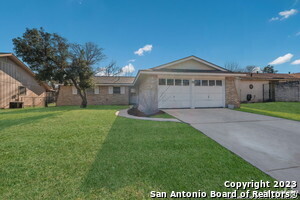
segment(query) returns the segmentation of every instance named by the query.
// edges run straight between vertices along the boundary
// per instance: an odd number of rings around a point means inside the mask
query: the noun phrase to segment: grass
[[[188,125],[183,123],[146,121],[130,119],[115,116],[115,111],[125,108],[120,106],[90,106],[86,109],[81,109],[77,107],[60,107],[38,108],[15,110],[0,110],[0,199],[149,199],[149,192],[153,190],[158,191],[204,191],[208,192],[211,190],[230,191],[224,188],[223,183],[227,180],[231,181],[274,180],[270,177]]]
[[[257,103],[241,104],[241,107],[236,110],[248,112],[265,115],[276,117],[300,121],[300,102],[270,102],[268,103]]]
[[[152,118],[174,118],[174,117],[166,113],[160,113],[162,114],[158,114],[150,116]]]
[[[55,107],[56,105],[56,103],[50,103],[49,102],[48,107]]]

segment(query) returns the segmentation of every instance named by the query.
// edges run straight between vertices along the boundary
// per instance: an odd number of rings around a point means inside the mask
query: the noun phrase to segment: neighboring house
[[[292,74],[293,77],[299,79],[300,79],[300,73],[296,73]]]
[[[245,76],[245,74],[231,72],[223,68],[194,56],[190,56],[185,58],[156,67],[145,70],[140,70],[134,82],[134,86],[138,95],[138,109],[143,112],[149,114],[164,108],[196,108],[219,107],[240,107],[240,102],[235,83],[235,79],[238,77]]]
[[[244,76],[237,79],[236,80],[237,89],[239,96],[241,102],[255,102],[276,101],[299,101],[299,84],[300,78],[299,74],[283,74],[261,73],[249,73]]]
[[[131,103],[135,103],[134,98],[135,94],[134,89],[131,88],[135,77],[107,76],[95,76],[94,79],[95,87],[87,90],[87,97],[88,105],[128,105]],[[56,101],[57,106],[72,105],[80,105],[82,100],[78,93],[76,88],[73,86],[68,86],[60,85],[58,93],[57,102]],[[132,99],[132,102],[129,100]]]
[[[50,91],[50,87],[42,82],[38,82],[35,78],[35,74],[21,61],[12,53],[0,53],[0,108],[17,108],[26,107],[45,106],[46,94],[47,91]]]

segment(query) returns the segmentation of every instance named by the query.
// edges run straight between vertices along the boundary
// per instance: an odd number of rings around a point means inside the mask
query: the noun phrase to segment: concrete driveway
[[[276,179],[286,181],[298,181],[298,189],[299,191],[300,179],[300,122],[278,118],[243,112],[219,108],[221,109],[166,109],[165,112],[189,124],[231,151],[238,155],[250,163]]]

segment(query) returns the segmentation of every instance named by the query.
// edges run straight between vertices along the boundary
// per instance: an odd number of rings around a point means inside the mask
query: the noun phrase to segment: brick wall
[[[88,105],[128,105],[129,103],[129,88],[125,86],[125,94],[109,94],[108,91],[109,86],[99,86],[100,91],[99,94],[94,94],[94,92],[92,88],[90,92],[87,92],[87,97]],[[72,94],[72,86],[60,86],[56,104],[58,106],[60,106],[81,105],[81,98],[79,94]]]
[[[235,78],[233,77],[226,77],[225,82],[225,89],[226,103],[225,101],[226,107],[229,105],[234,105],[234,107],[239,108],[240,106],[240,102],[236,87],[235,82]]]
[[[292,101],[290,102],[300,101],[300,85],[298,81],[296,82],[286,82],[275,84],[275,101]]]

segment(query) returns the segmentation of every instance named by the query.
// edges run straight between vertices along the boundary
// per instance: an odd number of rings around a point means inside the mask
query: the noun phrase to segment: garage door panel
[[[223,105],[223,86],[195,86],[193,89],[193,101],[194,107],[222,107]]]
[[[190,106],[190,101],[180,101],[173,99],[166,99],[168,100],[163,101],[165,100],[160,101],[159,104],[159,108],[189,108]]]
[[[223,95],[218,93],[213,93],[215,94],[209,94],[209,99],[214,100],[222,100],[223,99]]]
[[[221,107],[225,104],[223,104],[224,98],[223,90],[224,84],[221,85],[223,86],[215,86],[217,85],[212,86],[206,85],[208,86],[203,86],[202,84],[200,85],[195,86],[194,85],[192,98],[194,107]]]
[[[180,108],[201,107],[223,107],[225,99],[224,94],[225,88],[224,84],[221,86],[204,86],[200,85],[195,86],[190,80],[190,84],[187,86],[182,86],[184,85],[178,86],[174,85],[170,86],[166,85],[158,85],[158,108]]]
[[[158,89],[158,107],[161,108],[189,108],[190,106],[190,88],[187,86],[159,86]]]
[[[194,107],[196,108],[200,108],[215,107],[220,107],[218,106],[220,102],[205,100],[205,101],[201,101],[197,104],[198,105]]]

